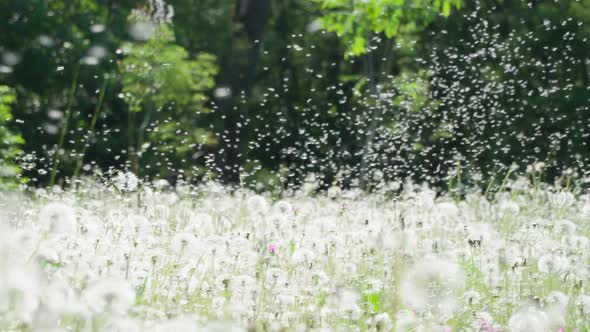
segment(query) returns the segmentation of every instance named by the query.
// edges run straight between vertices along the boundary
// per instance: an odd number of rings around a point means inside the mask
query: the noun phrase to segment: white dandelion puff
[[[200,330],[198,326],[194,321],[187,319],[175,319],[177,320],[172,320],[159,323],[152,329],[155,332],[166,332],[170,331],[181,332],[191,332]]]
[[[140,182],[136,175],[131,172],[118,172],[117,176],[113,178],[113,183],[119,191],[124,192],[132,192],[138,189]]]
[[[134,290],[127,281],[118,279],[109,279],[100,280],[90,285],[84,292],[84,296],[86,303],[91,310],[95,313],[110,312],[116,314],[124,314],[134,304],[136,295]]]
[[[552,205],[559,208],[562,207],[568,207],[572,205],[575,201],[575,197],[574,196],[571,192],[566,191],[562,191],[552,194],[550,194],[548,198]]]
[[[549,331],[549,319],[546,313],[542,311],[532,307],[521,309],[521,310],[511,316],[508,322],[508,326],[510,331],[514,332]]]
[[[177,233],[172,239],[170,247],[173,253],[180,256],[190,256],[196,253],[197,249],[199,248],[199,244],[197,240],[193,234],[189,233]]]
[[[412,331],[416,329],[420,323],[419,320],[414,313],[408,310],[401,310],[396,315],[396,320],[395,324],[394,331]]]
[[[452,262],[436,258],[425,258],[414,265],[405,275],[400,286],[400,293],[401,301],[409,307],[422,312],[428,311],[437,316],[444,316],[452,314],[457,306],[457,293],[464,285],[464,278],[463,273],[459,266]]]
[[[116,317],[105,324],[104,331],[113,332],[138,332],[145,331],[138,322],[128,318],[122,318]]]
[[[32,320],[33,316],[39,305],[40,301],[41,290],[39,286],[40,283],[37,274],[23,266],[16,264],[11,266],[5,271],[0,270],[0,306],[0,315],[6,319],[11,320],[29,322]]]
[[[268,203],[264,197],[259,195],[256,195],[249,197],[246,202],[247,209],[252,213],[264,215],[268,210],[270,208]]]
[[[282,200],[283,201],[278,201],[273,207],[273,209],[277,212],[287,215],[292,215],[294,211],[293,208],[293,207],[289,202]]]
[[[537,266],[540,272],[549,274],[553,273],[557,273],[561,271],[565,263],[563,258],[561,256],[554,254],[545,254],[539,258]]]
[[[76,215],[74,209],[62,203],[55,202],[48,204],[42,208],[39,214],[39,222],[45,231],[52,233],[74,233],[77,228]]]
[[[576,302],[580,309],[583,314],[587,316],[588,315],[590,315],[590,295],[582,295],[577,298]]]

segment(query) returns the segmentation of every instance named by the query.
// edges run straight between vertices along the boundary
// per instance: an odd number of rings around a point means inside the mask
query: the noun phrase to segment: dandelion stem
[[[67,132],[74,99],[76,92],[79,74],[80,67],[80,63],[78,63],[74,71],[74,75],[70,89],[68,103],[65,115],[64,124],[61,131],[59,141],[53,157],[53,162],[52,171],[50,179],[49,186],[54,186],[61,155],[61,151],[64,142],[65,136]]]
[[[83,162],[86,152],[94,134],[95,127],[103,102],[105,94],[106,89],[108,85],[108,75],[104,81],[100,92],[97,104],[94,110],[93,116],[90,123],[88,130],[88,138],[84,142],[81,153],[79,155],[77,162],[76,167],[73,174],[73,178],[76,179],[79,175],[79,173],[82,167]]]

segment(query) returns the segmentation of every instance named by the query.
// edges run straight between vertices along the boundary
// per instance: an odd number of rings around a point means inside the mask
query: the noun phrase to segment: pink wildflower
[[[481,331],[490,332],[496,332],[496,331],[493,326],[486,318],[482,317],[481,317],[479,321],[480,323],[480,327]]]
[[[279,247],[277,243],[271,243],[268,245],[268,249],[271,254],[276,254],[277,250],[278,252]]]

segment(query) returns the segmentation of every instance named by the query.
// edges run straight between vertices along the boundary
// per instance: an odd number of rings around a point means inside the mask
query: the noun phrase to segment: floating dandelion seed
[[[163,190],[170,188],[170,183],[168,180],[164,179],[158,179],[154,181],[153,184],[156,189]]]
[[[90,28],[90,30],[91,32],[96,34],[104,32],[106,30],[106,26],[102,24],[93,24]]]
[[[214,90],[214,96],[219,99],[224,99],[230,97],[232,92],[231,93],[231,89],[228,87],[219,87]]]
[[[17,65],[21,60],[21,56],[17,53],[10,51],[4,51],[2,54],[2,59],[1,59],[3,63],[10,67]]]
[[[54,44],[54,40],[50,37],[46,35],[40,35],[37,39],[37,40],[41,46],[48,47],[52,47]]]
[[[135,39],[139,41],[143,41],[147,40],[153,36],[156,30],[156,26],[152,22],[144,21],[140,21],[132,24],[129,28],[129,33],[133,39]]]

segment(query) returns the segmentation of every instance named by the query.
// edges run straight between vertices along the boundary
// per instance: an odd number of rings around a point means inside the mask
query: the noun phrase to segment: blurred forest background
[[[312,173],[321,184],[359,185],[366,188],[381,181],[410,178],[443,186],[458,181],[486,186],[491,181],[501,181],[506,174],[533,170],[552,182],[556,176],[584,177],[590,160],[590,74],[590,0],[177,0],[0,0],[0,181],[4,188],[25,182],[31,185],[68,184],[79,177],[124,168],[143,178],[196,182],[208,177],[235,184],[255,185],[259,189],[297,185]]]

